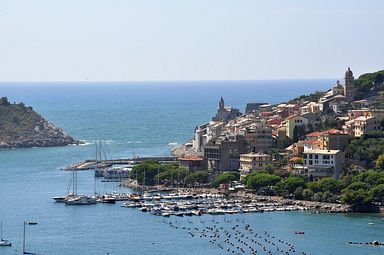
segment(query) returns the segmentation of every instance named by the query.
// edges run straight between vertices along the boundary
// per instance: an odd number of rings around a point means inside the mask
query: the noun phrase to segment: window
[[[312,159],[313,157],[313,155],[311,154],[309,154],[309,159]]]
[[[315,155],[315,159],[318,159],[318,155]]]
[[[304,159],[307,159],[307,154],[304,154]]]
[[[304,160],[304,165],[307,165],[307,160]]]
[[[313,165],[313,161],[311,160],[309,160],[309,165]]]

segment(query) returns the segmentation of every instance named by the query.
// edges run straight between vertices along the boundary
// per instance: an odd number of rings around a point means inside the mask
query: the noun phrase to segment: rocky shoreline
[[[3,97],[0,100],[0,149],[26,148],[37,147],[51,147],[83,144],[83,142],[75,139],[53,124],[45,119],[31,108],[26,106],[22,103],[16,104],[17,103],[12,104],[8,102],[7,98]]]

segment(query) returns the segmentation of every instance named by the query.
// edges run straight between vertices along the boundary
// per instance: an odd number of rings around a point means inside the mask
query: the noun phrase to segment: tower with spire
[[[355,94],[354,77],[352,72],[350,69],[350,67],[349,66],[345,74],[345,76],[344,95],[346,99],[346,101],[351,102],[354,100]]]
[[[223,97],[221,97],[219,102],[216,116],[215,116],[211,119],[214,121],[228,121],[233,119],[241,115],[240,111],[238,109],[228,106],[226,108]]]
[[[222,96],[221,97],[221,98],[219,102],[219,108],[217,109],[222,110],[224,110],[224,106],[225,108],[224,104],[224,100]]]

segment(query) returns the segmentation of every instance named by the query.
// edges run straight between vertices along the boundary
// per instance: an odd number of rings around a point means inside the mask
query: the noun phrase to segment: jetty
[[[63,168],[61,169],[66,171],[81,170],[92,170],[102,166],[105,167],[109,167],[115,165],[121,165],[136,164],[146,160],[162,162],[163,163],[170,163],[177,162],[178,158],[179,157],[171,156],[153,156],[149,157],[138,157],[122,159],[99,160],[86,160],[79,162],[77,162]]]

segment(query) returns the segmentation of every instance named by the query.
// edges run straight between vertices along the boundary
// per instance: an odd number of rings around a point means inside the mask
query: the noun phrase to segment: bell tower
[[[344,96],[346,97],[346,101],[351,102],[354,100],[355,95],[354,78],[353,74],[349,67],[348,68],[345,74]]]
[[[222,96],[219,102],[219,109],[222,110],[224,109],[224,101]]]

